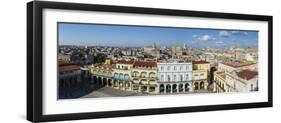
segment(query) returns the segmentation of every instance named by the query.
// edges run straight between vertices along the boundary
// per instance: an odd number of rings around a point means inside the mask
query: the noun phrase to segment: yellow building
[[[208,84],[210,77],[210,63],[206,61],[194,61],[192,62],[193,66],[192,77],[193,83],[192,81],[193,85],[193,91],[203,91],[207,90],[208,86]]]
[[[105,64],[110,64],[111,65],[112,64],[112,60],[110,59],[106,59],[105,62]]]
[[[131,90],[131,81],[130,83],[131,77],[131,69],[132,71],[134,61],[130,61],[120,60],[121,61],[117,61],[115,65],[113,73],[114,77],[114,87],[116,87],[126,90]]]
[[[132,86],[132,90],[134,91],[141,92],[156,93],[157,85],[157,81],[156,83],[157,77],[156,78],[157,68],[157,63],[152,61],[135,61],[133,65],[132,72],[132,79],[133,81]]]
[[[225,72],[215,72],[214,75],[213,91],[214,92],[218,93],[225,92],[229,92],[230,90],[230,88],[227,84],[226,80],[226,76],[227,76]]]
[[[92,65],[88,67],[91,74],[91,83],[94,84],[98,85],[99,86],[106,86],[111,87],[113,84],[113,65],[111,64],[98,64],[96,65]]]

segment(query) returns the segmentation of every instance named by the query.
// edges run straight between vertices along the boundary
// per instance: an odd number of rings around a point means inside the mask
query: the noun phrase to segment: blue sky
[[[80,45],[97,46],[95,45],[104,46],[111,46],[134,47],[141,47],[153,44],[154,42],[158,46],[164,46],[169,47],[177,45],[181,45],[185,44],[189,47],[206,47],[221,48],[233,46],[246,47],[257,47],[258,41],[258,31],[247,31],[225,30],[205,29],[183,28],[175,28],[155,27],[135,26],[113,25],[89,24],[60,23],[59,24],[59,45]]]

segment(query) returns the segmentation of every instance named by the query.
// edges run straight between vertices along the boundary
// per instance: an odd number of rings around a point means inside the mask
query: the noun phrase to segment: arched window
[[[177,84],[173,84],[172,87],[172,92],[175,93],[177,92]]]
[[[189,92],[190,91],[189,87],[189,83],[186,83],[185,86],[185,92]]]
[[[204,81],[200,82],[200,89],[204,89],[204,82],[202,82]]]
[[[133,77],[138,77],[139,76],[139,72],[138,71],[134,71],[133,73]]]
[[[147,73],[145,72],[141,72],[141,77],[145,78]]]
[[[183,92],[183,84],[179,84],[179,92]]]
[[[119,79],[119,77],[118,73],[115,73],[114,76],[115,79]]]
[[[195,90],[199,90],[199,86],[197,82],[193,85],[195,85]]]
[[[155,78],[155,74],[156,75],[154,72],[150,72],[149,75],[150,78]]]
[[[159,88],[160,93],[164,93],[165,88],[163,84],[161,84]]]
[[[166,92],[169,93],[171,92],[171,85],[167,84],[169,85],[166,85]]]
[[[121,72],[119,75],[119,79],[123,80],[124,78],[123,74]]]
[[[124,77],[125,80],[129,80],[129,75],[127,74],[125,74]]]

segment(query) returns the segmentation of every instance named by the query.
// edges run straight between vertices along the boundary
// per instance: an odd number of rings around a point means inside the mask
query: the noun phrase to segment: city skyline
[[[114,25],[94,24],[86,24],[64,23],[58,23],[58,30],[59,32],[58,37],[59,41],[59,45],[72,45],[99,46],[127,47],[142,47],[154,44],[155,43],[159,46],[164,46],[168,47],[175,46],[183,46],[185,43],[187,47],[198,48],[204,48],[208,47],[213,48],[225,48],[234,46],[241,47],[258,47],[258,31],[245,31],[213,29],[201,29],[189,28],[167,27],[159,27],[137,26]]]

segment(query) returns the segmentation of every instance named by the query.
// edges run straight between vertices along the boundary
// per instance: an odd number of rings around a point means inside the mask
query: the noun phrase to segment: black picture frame
[[[87,119],[130,116],[163,114],[178,113],[192,112],[207,111],[222,110],[237,109],[256,108],[263,107],[273,107],[272,85],[273,81],[272,67],[273,63],[273,38],[273,17],[271,16],[242,14],[224,13],[210,12],[192,11],[178,10],[164,9],[148,8],[132,7],[118,6],[100,5],[86,4],[74,3],[52,2],[38,1],[35,1],[27,3],[27,120],[34,122],[56,121],[71,120]],[[130,13],[158,15],[180,16],[212,18],[230,19],[249,20],[264,21],[268,22],[268,101],[264,102],[235,104],[213,105],[202,106],[180,107],[167,108],[147,109],[132,110],[114,111],[83,113],[62,114],[52,115],[43,115],[42,110],[43,109],[42,80],[43,67],[42,66],[42,49],[43,45],[42,40],[42,29],[43,31],[42,20],[43,14],[42,10],[46,8],[55,9],[75,10],[96,11],[107,12]]]

